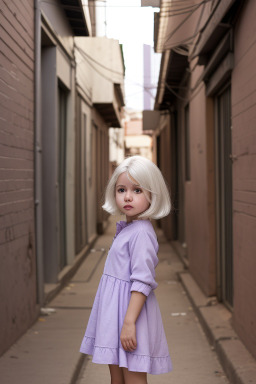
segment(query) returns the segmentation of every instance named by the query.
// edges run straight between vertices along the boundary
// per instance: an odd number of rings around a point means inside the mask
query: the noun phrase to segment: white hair
[[[142,190],[148,200],[148,195],[145,191],[151,192],[150,207],[137,218],[146,218],[159,219],[168,215],[171,209],[171,204],[170,195],[167,186],[160,170],[153,162],[141,156],[132,156],[125,159],[115,170],[111,178],[110,179],[105,192],[105,204],[101,207],[112,215],[121,214],[116,204],[115,194],[115,190],[117,179],[122,173],[126,173],[128,178],[134,183],[134,179],[142,189]]]

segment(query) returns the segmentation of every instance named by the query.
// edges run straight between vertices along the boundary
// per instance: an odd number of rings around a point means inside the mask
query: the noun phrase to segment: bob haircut
[[[161,172],[155,164],[146,158],[139,156],[132,156],[125,159],[115,170],[106,188],[105,195],[105,202],[102,208],[113,215],[121,213],[116,204],[115,193],[115,189],[117,180],[120,175],[125,172],[132,183],[135,180],[142,189],[150,203],[149,208],[144,212],[138,216],[138,218],[145,219],[159,219],[169,215],[171,208],[171,204],[170,195],[168,189]],[[147,195],[146,191],[150,192],[151,200]]]

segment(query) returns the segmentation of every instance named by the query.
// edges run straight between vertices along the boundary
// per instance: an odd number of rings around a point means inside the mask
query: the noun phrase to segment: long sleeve
[[[148,296],[152,289],[155,289],[158,285],[155,280],[155,269],[158,263],[157,250],[158,252],[158,244],[156,239],[154,235],[144,230],[136,233],[130,241],[129,248],[130,248],[131,266],[131,274],[130,278],[132,285],[130,290],[140,292],[147,296]]]

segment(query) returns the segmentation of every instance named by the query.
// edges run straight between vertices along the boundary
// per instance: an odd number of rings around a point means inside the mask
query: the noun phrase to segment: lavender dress
[[[158,303],[153,291],[157,286],[155,279],[155,268],[158,262],[157,254],[158,246],[156,235],[152,225],[149,220],[136,220],[128,224],[124,221],[117,222],[117,231],[107,257],[103,274],[101,278],[85,334],[79,351],[93,356],[92,362],[103,364],[112,364],[128,368],[129,371],[142,372],[153,374],[158,374],[170,372],[172,367]],[[122,347],[120,340],[120,334],[132,291],[141,292],[148,297],[136,322],[137,349],[132,352],[126,352]]]

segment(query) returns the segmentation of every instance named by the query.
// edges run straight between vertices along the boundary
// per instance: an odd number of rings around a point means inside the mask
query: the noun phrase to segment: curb
[[[79,379],[80,374],[86,358],[86,355],[81,354],[78,359],[77,364],[74,370],[71,380],[69,384],[76,384],[78,379]]]
[[[241,341],[233,328],[231,324],[232,315],[223,305],[217,302],[216,298],[212,297],[206,297],[201,290],[192,277],[188,272],[177,272],[183,287],[186,292],[195,312],[210,343],[216,352],[225,373],[232,384],[243,384],[256,383],[256,361]]]

